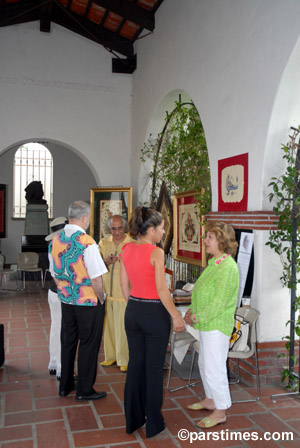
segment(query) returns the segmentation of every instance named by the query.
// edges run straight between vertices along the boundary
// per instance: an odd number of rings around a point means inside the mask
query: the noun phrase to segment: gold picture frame
[[[174,242],[174,253],[173,257],[175,260],[199,266],[206,267],[206,258],[204,242],[204,225],[200,224],[203,219],[200,215],[200,211],[196,204],[199,203],[199,197],[200,193],[195,191],[187,191],[189,192],[178,193],[173,196],[173,220]]]
[[[132,212],[132,187],[113,187],[111,188],[94,188],[90,189],[91,220],[90,221],[90,234],[95,240],[98,243],[100,239],[108,235],[106,231],[106,222],[109,217],[116,214],[123,216],[127,221],[130,219]]]
[[[164,225],[165,233],[160,243],[160,247],[164,250],[165,254],[169,253],[173,238],[173,207],[171,199],[168,192],[167,187],[163,180],[160,190],[160,192],[156,207],[156,210],[160,212],[164,219]]]

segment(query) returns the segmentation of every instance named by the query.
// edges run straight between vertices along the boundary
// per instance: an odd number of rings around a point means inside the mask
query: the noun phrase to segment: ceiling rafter
[[[134,3],[130,2],[126,0],[93,0],[94,3],[122,17],[127,20],[131,21],[143,28],[145,28],[150,31],[153,31],[155,27],[155,19],[153,13],[143,8],[138,6]]]
[[[16,4],[6,4],[4,8],[1,10],[0,27],[8,26],[23,23],[32,21],[39,20],[40,10],[41,4],[33,1],[23,1],[22,5]],[[46,0],[46,1],[42,3],[49,3],[52,0]]]
[[[40,9],[40,31],[50,33],[51,27],[51,16],[52,12],[53,0],[51,0],[47,3],[42,5]]]
[[[114,56],[112,60],[112,69],[114,73],[132,73],[136,68],[137,57],[134,53],[133,43],[139,38],[145,37],[153,32],[155,25],[155,12],[164,0],[148,0],[144,6],[136,0],[89,0],[84,4],[77,0],[0,0],[0,27],[16,25],[28,22],[39,21],[41,32],[50,33],[52,22],[101,45]],[[114,17],[114,13],[121,18]]]
[[[53,22],[102,45],[109,50],[114,51],[122,55],[130,58],[134,56],[133,44],[128,39],[124,38],[89,21],[88,23],[84,18],[63,8],[58,8],[59,3],[55,3],[52,12],[52,22]],[[60,14],[60,11],[65,11],[64,15]]]

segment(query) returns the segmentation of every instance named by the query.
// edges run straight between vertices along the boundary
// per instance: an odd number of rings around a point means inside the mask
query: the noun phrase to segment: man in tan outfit
[[[121,215],[114,215],[107,220],[107,227],[110,231],[111,235],[100,240],[99,245],[101,254],[109,272],[103,276],[104,289],[106,294],[106,313],[104,325],[104,344],[105,360],[100,364],[103,366],[109,366],[115,363],[119,366],[121,371],[126,372],[129,358],[127,339],[125,331],[124,320],[125,309],[127,304],[122,292],[120,284],[120,268],[119,255],[123,246],[133,240],[130,236],[126,234],[127,224],[126,220]]]

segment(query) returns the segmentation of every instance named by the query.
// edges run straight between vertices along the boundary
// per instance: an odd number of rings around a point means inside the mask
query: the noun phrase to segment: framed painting
[[[224,159],[218,161],[218,211],[247,211],[248,195],[248,153]]]
[[[90,191],[91,217],[90,226],[90,234],[95,240],[98,243],[100,239],[109,235],[106,228],[106,223],[108,218],[113,215],[120,215],[128,221],[130,219],[132,211],[132,187],[125,188],[119,187],[113,187],[111,188],[92,188]]]
[[[6,185],[4,184],[0,184],[0,238],[5,238],[6,236]]]
[[[169,269],[165,268],[165,277],[167,286],[170,291],[173,291],[173,271]]]
[[[163,180],[161,187],[159,196],[156,208],[163,216],[164,220],[164,225],[165,233],[161,241],[160,245],[163,249],[166,254],[168,254],[172,243],[173,237],[173,206],[165,183]]]
[[[204,227],[201,223],[202,217],[200,216],[199,207],[197,207],[199,192],[191,191],[174,195],[173,219],[174,235],[174,259],[179,261],[204,267],[206,264],[206,258],[204,244]]]

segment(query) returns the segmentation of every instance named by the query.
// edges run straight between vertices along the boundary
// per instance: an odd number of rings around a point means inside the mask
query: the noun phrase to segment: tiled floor
[[[94,402],[77,403],[73,394],[65,398],[58,397],[58,384],[55,377],[48,375],[48,338],[50,322],[47,298],[47,289],[41,290],[35,282],[28,282],[26,292],[0,292],[0,323],[5,323],[5,339],[6,359],[5,364],[0,370],[0,448],[42,448],[111,447],[138,448],[196,446],[209,447],[288,447],[292,448],[300,446],[300,400],[298,396],[281,398],[274,404],[270,398],[270,394],[283,392],[282,388],[263,387],[261,401],[252,403],[234,404],[228,412],[227,423],[216,427],[217,431],[211,434],[199,433],[194,423],[201,416],[208,415],[206,411],[199,412],[187,411],[186,405],[195,401],[201,393],[201,387],[187,388],[174,392],[165,391],[163,413],[168,428],[154,439],[146,439],[143,428],[132,435],[126,435],[123,408],[123,393],[125,377],[115,365],[109,368],[99,367],[96,385],[96,390],[107,390],[107,398]],[[232,388],[234,398],[255,394],[255,390],[238,385]],[[193,433],[190,437],[199,439],[191,443],[189,439],[182,442],[178,437],[178,433],[181,428]],[[263,440],[267,431],[273,434],[277,441],[267,441]],[[292,432],[294,440],[285,442],[283,432]],[[244,433],[244,440],[233,440],[238,437],[237,431]],[[181,384],[182,380],[174,376],[172,384]],[[99,355],[99,361],[103,360],[103,349]],[[252,440],[254,435],[259,440]]]

